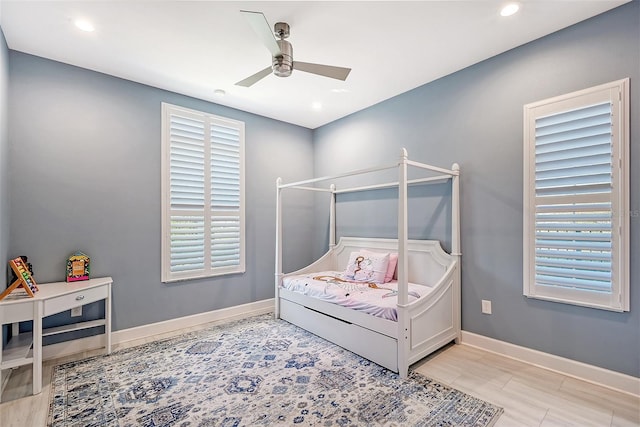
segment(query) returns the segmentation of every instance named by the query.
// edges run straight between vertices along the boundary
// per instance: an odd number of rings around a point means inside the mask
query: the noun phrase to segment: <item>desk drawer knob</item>
[[[80,301],[84,299],[84,295],[78,295],[75,299],[77,300],[75,301]]]

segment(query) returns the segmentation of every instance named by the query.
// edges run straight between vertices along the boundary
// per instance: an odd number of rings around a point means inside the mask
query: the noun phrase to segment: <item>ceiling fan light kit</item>
[[[294,69],[322,76],[345,81],[351,70],[347,68],[295,61],[293,59],[293,48],[290,42],[285,40],[290,34],[290,27],[287,23],[281,22],[277,22],[274,26],[273,32],[262,12],[241,11],[256,34],[261,40],[265,46],[272,54],[272,66],[264,69],[236,83],[236,85],[248,87],[256,83],[268,75],[272,73],[279,77],[287,77],[291,75]],[[277,41],[274,35],[278,37]]]

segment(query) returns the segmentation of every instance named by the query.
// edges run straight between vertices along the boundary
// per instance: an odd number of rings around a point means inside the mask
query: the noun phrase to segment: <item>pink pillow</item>
[[[389,261],[387,270],[384,278],[384,282],[386,283],[392,281],[394,278],[396,268],[398,259],[398,254],[396,253],[390,253],[389,256]]]
[[[344,276],[350,280],[378,283],[383,283],[388,269],[389,257],[389,253],[380,253],[365,251],[351,252]]]

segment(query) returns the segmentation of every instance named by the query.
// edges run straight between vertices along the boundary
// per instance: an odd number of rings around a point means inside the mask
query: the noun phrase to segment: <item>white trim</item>
[[[112,344],[120,344],[139,339],[150,338],[156,335],[167,333],[212,322],[225,321],[230,321],[273,312],[275,300],[272,298],[264,300],[231,307],[197,314],[131,328],[115,331],[112,334]]]
[[[193,327],[213,322],[231,321],[249,317],[273,312],[275,300],[273,298],[231,307],[155,323],[113,332],[112,337],[112,344],[120,344],[139,339],[151,338],[159,334],[175,332],[185,328]],[[50,360],[81,353],[105,347],[103,334],[43,346],[42,354],[44,360]],[[0,385],[0,396],[9,380],[12,370],[8,375],[2,376],[4,380]]]
[[[231,321],[252,316],[273,312],[275,299],[264,300],[227,308],[197,314],[141,326],[112,332],[112,344],[119,344],[138,339],[152,338],[156,335],[166,333],[175,332],[187,328],[202,325],[213,322]],[[97,349],[104,348],[104,337],[100,335],[86,337],[43,346],[43,360],[50,360]]]
[[[466,331],[462,331],[462,344],[477,348],[521,361],[571,377],[608,388],[640,398],[640,378],[635,377],[551,354],[505,342]]]
[[[105,339],[103,335],[95,335],[83,338],[70,340],[43,346],[42,351],[43,360],[50,360],[90,351],[102,348],[105,349]]]

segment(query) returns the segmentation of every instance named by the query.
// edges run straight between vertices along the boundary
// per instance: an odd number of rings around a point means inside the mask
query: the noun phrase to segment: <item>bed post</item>
[[[408,373],[409,340],[408,333],[409,327],[408,323],[409,321],[406,307],[408,302],[408,248],[407,244],[408,236],[407,188],[407,166],[408,154],[406,149],[402,147],[399,165],[399,175],[398,188],[399,192],[398,203],[398,301],[397,309],[398,317],[398,332],[397,336],[398,354],[398,372],[401,378],[407,377]]]
[[[336,241],[335,214],[336,216],[336,192],[335,194],[336,187],[333,183],[330,186],[330,206],[329,229],[329,249],[333,249],[335,247]]]
[[[456,280],[456,284],[454,296],[457,306],[456,312],[454,318],[454,325],[457,336],[455,340],[456,344],[460,344],[461,340],[461,267],[460,263],[461,259],[460,234],[460,203],[459,174],[460,168],[459,164],[455,163],[452,166],[452,170],[455,174],[452,177],[452,247],[451,254],[456,261],[456,270],[455,274]]]
[[[279,287],[282,274],[282,209],[281,194],[282,190],[281,186],[282,182],[282,178],[278,177],[276,181],[276,221],[275,256],[275,301],[274,314],[276,319],[280,318],[279,295]]]

